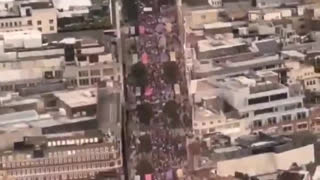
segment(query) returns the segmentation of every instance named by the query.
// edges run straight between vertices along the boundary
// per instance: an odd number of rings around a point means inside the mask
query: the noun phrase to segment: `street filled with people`
[[[142,0],[137,1],[138,10],[138,25],[139,39],[137,43],[137,51],[140,62],[146,68],[147,74],[146,82],[140,82],[139,85],[141,89],[141,94],[137,99],[137,106],[145,104],[152,106],[152,114],[150,121],[142,122],[139,114],[147,116],[147,112],[139,113],[133,111],[132,118],[139,128],[134,130],[131,139],[131,147],[143,147],[143,140],[138,142],[139,135],[148,136],[150,137],[151,148],[149,152],[139,150],[139,148],[134,148],[130,157],[131,161],[139,161],[143,158],[148,160],[152,166],[153,172],[144,172],[132,171],[143,177],[145,173],[152,174],[152,179],[162,180],[165,179],[166,173],[174,169],[183,168],[186,160],[186,150],[185,137],[178,132],[187,132],[187,128],[184,121],[191,117],[185,104],[187,101],[187,93],[184,88],[181,98],[183,100],[177,100],[174,85],[177,84],[181,87],[185,87],[184,68],[184,62],[182,57],[176,54],[182,54],[181,43],[179,39],[179,32],[177,23],[176,10],[174,5],[159,5],[158,1]],[[172,109],[169,113],[165,108],[169,109],[172,107],[165,107],[170,101],[176,109]],[[175,124],[173,127],[168,124]],[[140,155],[146,153],[149,155]]]

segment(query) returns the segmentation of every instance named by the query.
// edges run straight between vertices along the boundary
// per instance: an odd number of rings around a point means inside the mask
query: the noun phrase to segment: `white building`
[[[237,110],[239,114],[248,124],[253,131],[271,127],[264,132],[270,131],[270,133],[276,131],[287,133],[292,132],[295,130],[307,130],[309,125],[301,120],[306,120],[309,114],[309,110],[303,107],[303,99],[304,97],[302,89],[299,85],[293,85],[288,87],[279,83],[277,79],[277,74],[269,71],[264,71],[257,73],[254,77],[246,76],[242,76],[218,80],[216,85],[221,88],[220,94],[224,99],[228,103],[235,109]],[[296,128],[291,124],[296,122],[300,124],[295,124]]]
[[[82,16],[89,13],[89,7],[93,6],[91,0],[76,0],[78,1],[70,0],[53,0],[54,7],[58,10],[58,18],[71,17],[78,16]]]
[[[215,8],[219,8],[222,7],[222,0],[208,0],[208,2],[210,5],[211,6]]]
[[[280,153],[267,153],[255,155],[250,156],[237,159],[233,159],[229,160],[221,161],[217,163],[217,174],[221,176],[231,176],[235,174],[235,172],[240,172],[246,174],[250,176],[258,176],[276,174],[278,170],[289,170],[292,164],[296,163],[300,166],[309,164],[310,163],[315,162],[315,152],[314,145],[312,144],[306,146],[291,150]],[[302,180],[306,180],[309,178],[304,179]]]
[[[236,138],[244,134],[250,133],[247,131],[245,121],[240,121],[237,116],[237,112],[233,111],[225,112],[225,105],[222,99],[214,96],[203,100],[203,106],[195,106],[193,110],[193,122],[192,124],[193,132],[195,135],[200,137],[207,134],[219,133],[223,133],[225,135]]]
[[[51,34],[57,32],[57,14],[56,10],[50,2],[32,2],[28,3],[16,4],[11,9],[17,9],[14,15],[4,15],[0,20],[0,31],[3,32],[18,31],[33,30],[37,30],[45,34]],[[10,9],[6,12],[9,13]]]
[[[315,72],[314,66],[305,64],[300,63],[302,62],[296,61],[287,61],[286,60],[285,65],[288,69],[289,67],[288,78],[289,76],[288,83],[291,84],[299,82],[303,85],[305,89],[311,91],[315,92],[319,92],[320,90],[320,74]]]

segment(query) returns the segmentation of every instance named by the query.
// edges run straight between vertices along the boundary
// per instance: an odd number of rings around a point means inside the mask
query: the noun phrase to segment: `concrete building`
[[[81,132],[74,134],[65,134],[46,137],[42,136],[35,136],[25,137],[23,141],[15,143],[14,149],[11,152],[9,151],[1,153],[1,170],[5,171],[8,175],[20,180],[37,179],[75,179],[94,178],[98,173],[108,171],[119,170],[122,166],[121,144],[119,140],[113,136],[99,132],[89,131],[91,132]]]
[[[290,69],[288,73],[288,79],[289,77],[288,83],[293,83],[300,82],[303,86],[305,90],[308,90],[312,92],[319,92],[320,90],[320,74],[316,73],[315,72],[314,66],[305,64],[300,63],[302,62],[296,61],[286,61],[285,64],[286,67],[290,68]]]
[[[210,5],[211,6],[215,8],[221,8],[223,4],[222,1],[223,0],[208,0],[208,2]]]
[[[76,2],[72,0],[53,0],[53,4],[55,8],[58,12],[57,11],[58,18],[66,18],[80,16],[84,16],[88,14],[89,12],[89,7],[93,6],[91,0],[80,0]]]
[[[248,17],[249,21],[257,21],[261,20],[268,21],[275,20],[279,20],[283,18],[287,18],[292,16],[292,10],[288,8],[283,8],[279,9],[266,9],[252,10],[248,12]]]
[[[276,74],[269,71],[259,72],[258,77],[254,78],[246,76],[241,76],[239,77],[221,80],[217,85],[223,89],[222,96],[228,103],[238,111],[241,117],[246,120],[249,126],[254,131],[259,131],[263,129],[263,132],[291,133],[295,131],[308,130],[309,126],[307,119],[309,115],[309,110],[303,106],[303,97],[304,97],[302,89],[299,85],[293,85],[288,87],[281,84],[277,81]]]
[[[220,10],[212,7],[210,6],[202,6],[200,7],[184,7],[183,12],[185,22],[187,27],[190,29],[196,30],[197,29],[202,29],[204,24],[208,24],[216,22],[219,22],[218,17]]]
[[[192,122],[193,133],[197,136],[202,137],[208,134],[221,133],[225,135],[236,137],[244,134],[246,129],[244,121],[239,121],[239,117],[236,111],[219,97],[213,97],[209,98],[205,98],[202,102],[203,106],[195,106],[193,112],[193,124]]]
[[[220,79],[219,78],[194,81],[191,82],[191,88],[189,91],[193,97],[195,102],[201,102],[201,99],[212,96],[219,96],[228,104],[232,107],[237,114],[238,118],[239,119],[247,124],[243,126],[249,128],[254,132],[261,131],[271,133],[280,133],[289,134],[298,131],[306,131],[310,129],[310,123],[308,119],[309,111],[303,104],[303,100],[304,96],[302,87],[298,84],[288,86],[282,85],[279,81],[278,74],[270,71],[258,71],[256,74],[238,75],[239,76]]]
[[[110,53],[105,53],[105,47],[95,41],[91,41],[70,39],[66,39],[59,42],[52,43],[34,48],[27,48],[3,50],[2,56],[5,58],[0,63],[1,74],[3,74],[2,79],[0,77],[1,86],[0,88],[7,91],[22,91],[23,89],[30,88],[49,82],[53,83],[54,82],[71,87],[86,87],[95,86],[100,80],[105,79],[120,80],[120,74],[119,65]],[[27,42],[15,40],[14,42],[16,47],[26,46]],[[11,74],[10,78],[5,78],[4,74]]]
[[[205,78],[213,76],[218,77],[225,77],[237,75],[250,72],[250,71],[269,70],[278,71],[284,68],[283,61],[279,59],[279,55],[265,56],[266,57],[261,56],[257,56],[258,52],[254,53],[251,52],[247,53],[238,54],[233,56],[229,56],[226,58],[220,58],[209,60],[196,60],[193,65],[192,74],[194,79],[198,79]],[[279,72],[279,78],[281,78],[281,73]]]
[[[105,131],[109,128],[113,129],[116,134],[120,136],[121,130],[121,124],[122,107],[120,99],[121,89],[119,84],[111,81],[101,81],[98,86],[97,105],[97,115],[98,127],[101,131]]]
[[[18,10],[17,15],[13,16],[4,17],[0,19],[0,31],[4,32],[17,31],[33,30],[37,30],[45,34],[57,33],[57,17],[56,10],[50,2],[29,2],[27,3],[16,4],[15,6]]]
[[[95,88],[90,88],[88,89],[83,89],[68,91],[57,92],[53,93],[56,98],[58,99],[57,106],[62,109],[66,112],[66,116],[71,119],[79,117],[88,116],[95,116],[96,112],[96,108],[97,100],[96,101],[97,92]]]
[[[238,53],[249,52],[248,45],[241,39],[236,39],[232,37],[227,38],[226,34],[223,39],[223,40],[217,38],[215,39],[210,38],[198,41],[196,51],[197,49],[197,58],[200,59],[206,59],[224,56],[238,54]]]
[[[280,7],[281,5],[285,5],[289,6],[292,5],[296,5],[300,4],[301,0],[253,0],[253,2],[252,2],[255,7],[262,8]]]
[[[221,176],[226,176],[233,175],[237,172],[241,172],[250,176],[256,176],[277,173],[278,170],[289,170],[293,163],[300,165],[306,165],[310,163],[315,162],[315,152],[314,145],[312,144],[300,148],[294,149],[280,153],[267,153],[255,155],[250,156],[237,159],[222,161],[218,162],[217,167],[217,174]],[[240,164],[245,164],[245,166],[238,165]]]

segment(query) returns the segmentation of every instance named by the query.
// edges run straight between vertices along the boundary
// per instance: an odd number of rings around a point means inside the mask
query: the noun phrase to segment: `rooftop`
[[[200,52],[204,52],[214,50],[227,48],[239,46],[243,45],[247,45],[240,39],[228,38],[230,39],[225,39],[221,40],[213,39],[199,40],[197,44]]]
[[[91,88],[87,89],[83,89],[68,91],[55,92],[54,95],[55,96],[60,100],[62,101],[68,106],[72,108],[78,107],[85,106],[95,105],[97,102],[97,89],[95,88]]]
[[[26,122],[35,121],[39,120],[39,116],[37,112],[33,110],[27,110],[29,111],[25,111],[10,113],[2,115],[0,115],[0,126],[11,124],[22,123]]]
[[[44,9],[53,8],[53,4],[50,2],[29,2],[31,3],[22,4],[21,7],[27,7],[29,6],[33,9]]]
[[[242,158],[223,161],[218,162],[218,175],[225,176],[232,175],[236,172],[246,173],[251,176],[253,176],[277,172],[278,169],[286,170],[290,168],[293,163],[297,163],[299,165],[305,165],[315,161],[314,149],[314,145],[312,144],[303,147],[294,149],[280,153],[266,153],[255,155],[250,156]],[[245,166],[239,166],[239,164],[245,164]]]

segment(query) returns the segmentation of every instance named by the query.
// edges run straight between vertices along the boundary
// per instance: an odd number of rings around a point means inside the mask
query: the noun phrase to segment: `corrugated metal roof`
[[[6,114],[0,116],[0,125],[14,124],[17,123],[27,122],[39,120],[39,116],[38,113],[34,110],[29,110],[27,111],[17,112]]]

